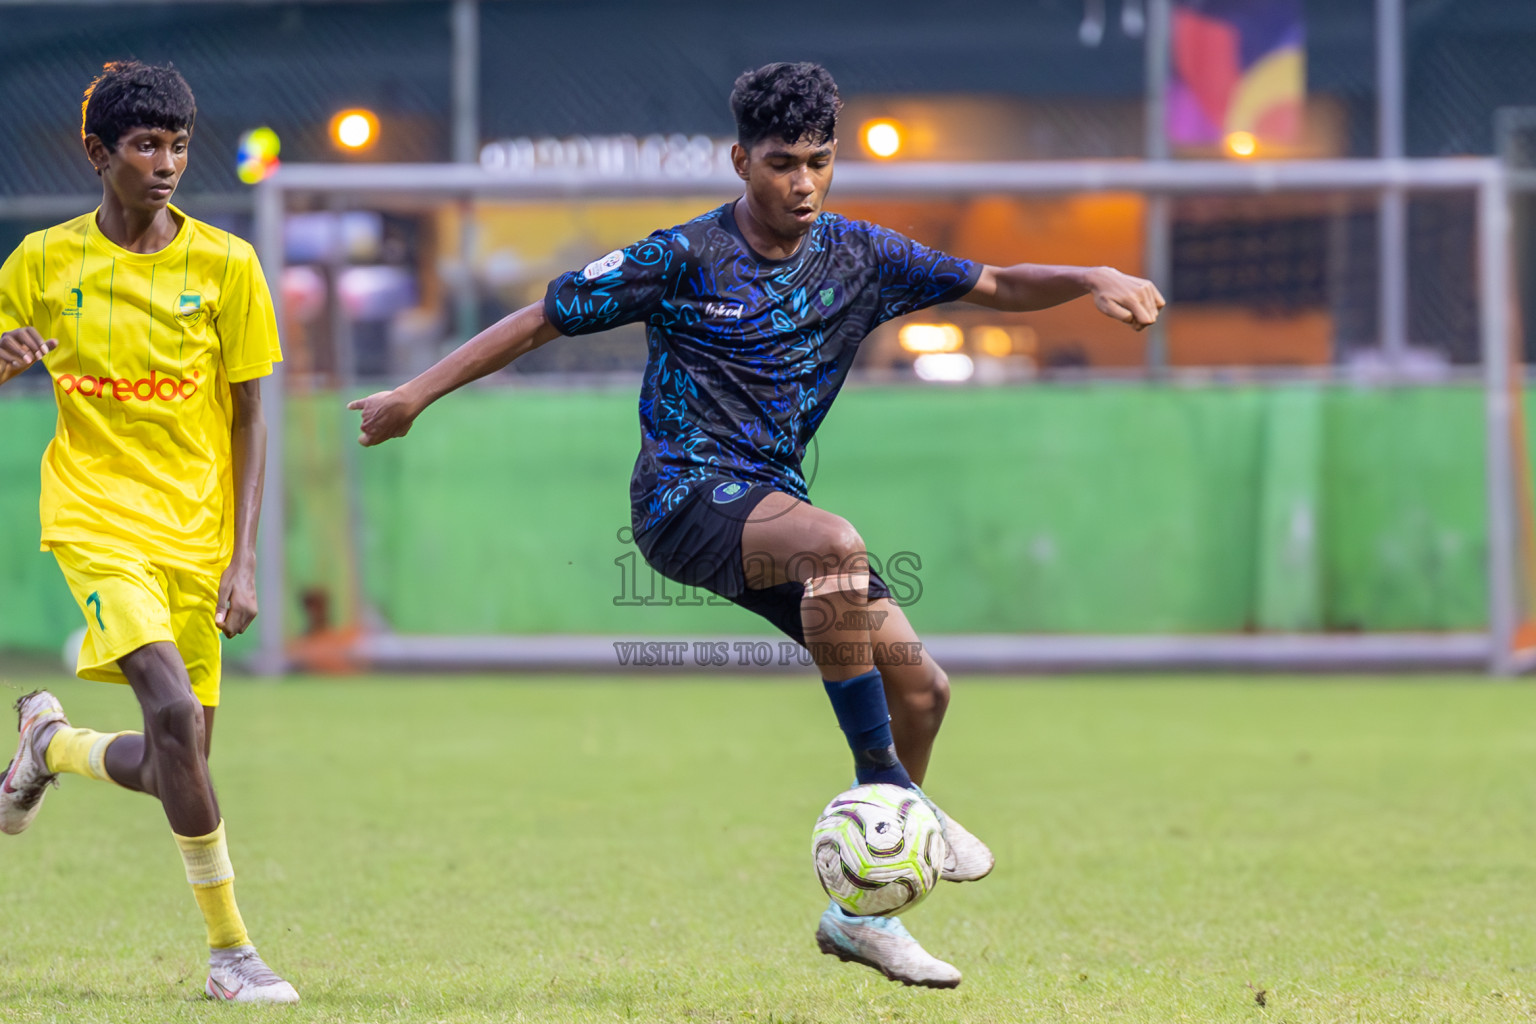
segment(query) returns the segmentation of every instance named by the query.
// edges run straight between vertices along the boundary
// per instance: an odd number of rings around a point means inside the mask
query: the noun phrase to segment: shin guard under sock
[[[860,784],[887,783],[905,787],[911,786],[911,779],[896,755],[882,678],[877,668],[858,676],[842,681],[823,681],[826,691],[854,756],[857,780]]]
[[[227,851],[224,824],[221,820],[217,829],[206,836],[194,837],[174,836],[183,856],[187,878],[206,921],[209,948],[224,949],[251,943],[233,894],[234,873]]]
[[[107,773],[104,762],[107,748],[116,740],[130,732],[102,733],[89,729],[63,725],[57,729],[49,739],[44,758],[47,769],[53,773],[69,773],[108,782],[116,782]]]

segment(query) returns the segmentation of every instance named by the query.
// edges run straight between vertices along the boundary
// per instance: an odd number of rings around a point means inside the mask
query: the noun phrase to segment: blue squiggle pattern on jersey
[[[981,266],[946,255],[879,226],[824,212],[795,256],[783,261],[765,261],[752,252],[736,228],[729,203],[686,224],[658,232],[582,270],[564,274],[550,283],[545,299],[546,317],[565,335],[585,334],[637,321],[646,322],[649,354],[639,400],[642,441],[631,482],[632,520],[637,535],[655,526],[705,479],[721,476],[763,483],[802,499],[807,497],[800,460],[844,382],[860,342],[874,327],[894,317],[962,296],[974,286]]]

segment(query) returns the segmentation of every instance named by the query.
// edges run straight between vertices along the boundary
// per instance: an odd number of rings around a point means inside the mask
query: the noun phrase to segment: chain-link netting
[[[603,133],[728,135],[733,127],[725,98],[741,70],[787,55],[823,62],[835,74],[850,108],[986,97],[995,115],[942,144],[950,153],[1037,159],[1078,159],[1146,153],[1147,8],[1143,0],[976,0],[953,10],[911,0],[823,0],[812,33],[794,19],[764,19],[754,8],[702,0],[673,0],[661,16],[649,6],[611,0],[547,4],[481,3],[479,123],[482,140]],[[127,57],[177,63],[201,100],[192,191],[238,194],[233,158],[240,133],[262,123],[277,129],[288,162],[340,159],[326,132],[330,115],[345,106],[370,106],[382,120],[378,143],[350,159],[431,161],[449,158],[453,40],[447,1],[366,3],[132,3],[75,7],[65,17],[56,4],[7,4],[0,48],[0,118],[15,151],[27,153],[0,182],[0,196],[88,194],[97,186],[78,149],[80,92],[103,61]],[[1494,112],[1502,107],[1536,104],[1536,5],[1524,0],[1406,0],[1404,63],[1408,155],[1489,154],[1495,149]],[[1320,156],[1368,156],[1376,153],[1376,0],[1306,0],[1301,7],[1308,112]]]

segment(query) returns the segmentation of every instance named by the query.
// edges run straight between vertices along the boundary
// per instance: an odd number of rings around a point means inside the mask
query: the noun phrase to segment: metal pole
[[[333,372],[336,386],[345,392],[353,389],[357,382],[357,363],[353,322],[343,300],[341,281],[351,262],[342,221],[347,209],[344,196],[332,194],[326,205],[329,216],[328,250],[325,261],[328,284],[328,320],[334,363]]]
[[[478,243],[478,230],[476,218],[476,202],[471,198],[463,198],[458,202],[459,225],[458,250],[459,274],[453,286],[454,330],[460,343],[476,334],[479,329],[479,299],[475,285],[475,262]]]
[[[1492,158],[1456,157],[1406,160],[1387,164],[1374,160],[1349,159],[1265,161],[1185,160],[1158,162],[1107,160],[877,164],[853,161],[837,170],[838,195],[914,197],[936,192],[950,195],[1015,192],[1037,195],[1074,195],[1104,192],[1161,192],[1178,195],[1348,191],[1374,194],[1391,185],[1407,183],[1415,191],[1475,191],[1498,165]],[[700,177],[658,175],[632,169],[619,173],[596,169],[549,171],[515,175],[465,164],[285,164],[274,176],[288,194],[314,196],[344,191],[357,205],[401,194],[447,198],[486,196],[501,199],[549,199],[730,196],[741,184],[728,169],[717,168]],[[1536,174],[1532,174],[1530,187],[1536,191]]]
[[[478,103],[479,69],[479,0],[454,0],[452,13],[453,29],[453,158],[456,163],[476,164],[479,158],[479,126]],[[478,326],[478,299],[474,286],[472,270],[475,252],[474,203],[466,198],[459,203],[460,220],[459,251],[460,275],[453,288],[454,330],[460,341],[475,333]]]
[[[478,0],[454,0],[452,8],[452,99],[453,105],[452,138],[452,160],[457,163],[473,163],[479,160],[479,9]]]
[[[251,667],[260,676],[277,676],[287,671],[285,647],[286,580],[284,548],[285,526],[285,369],[279,362],[263,385],[263,407],[267,430],[267,457],[258,545],[258,578],[260,613],[257,619],[258,645]],[[254,206],[256,250],[269,285],[280,328],[284,321],[282,280],[285,260],[283,237],[285,199],[280,185],[270,179],[257,186]]]
[[[1518,617],[1515,572],[1517,552],[1512,400],[1509,305],[1511,273],[1509,196],[1502,176],[1492,175],[1478,191],[1478,232],[1480,283],[1479,308],[1485,384],[1486,451],[1486,497],[1488,505],[1488,562],[1490,642],[1490,673],[1507,676],[1515,672],[1514,638]]]
[[[1407,328],[1408,277],[1407,256],[1408,211],[1406,191],[1399,185],[1391,185],[1381,193],[1378,212],[1380,343],[1389,366],[1401,368],[1408,347]],[[1400,159],[1405,155],[1404,108],[1404,46],[1402,0],[1377,0],[1378,156],[1386,161]]]
[[[1171,28],[1171,0],[1149,0],[1147,11],[1146,50],[1146,153],[1148,161],[1167,162],[1170,156],[1167,136],[1166,117]],[[1155,193],[1146,199],[1144,254],[1145,274],[1167,298],[1171,292],[1171,199],[1166,193]],[[1148,371],[1155,375],[1166,369],[1168,362],[1168,346],[1166,326],[1161,320],[1147,331],[1145,358]]]

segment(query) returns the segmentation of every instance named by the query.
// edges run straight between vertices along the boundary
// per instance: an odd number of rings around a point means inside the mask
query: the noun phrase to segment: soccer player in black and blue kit
[[[745,195],[680,226],[662,231],[551,281],[544,300],[509,315],[406,384],[350,404],[362,412],[362,445],[402,436],[431,402],[550,341],[643,320],[650,352],[640,395],[641,449],[630,484],[635,542],[654,569],[679,582],[703,587],[763,616],[810,651],[853,753],[858,783],[884,782],[918,789],[949,699],[948,678],[921,647],[911,625],[869,563],[862,538],[847,520],[810,504],[800,459],[844,382],[861,340],[878,324],[921,308],[961,299],[1004,311],[1034,311],[1089,294],[1100,311],[1139,330],[1155,322],[1164,301],[1152,284],[1106,267],[986,266],[941,253],[876,225],[822,211],[836,154],[837,90],[828,71],[814,64],[775,63],[741,75],[730,98],[739,133],[732,157]],[[850,916],[832,904],[815,933],[821,951],[874,968],[903,983],[953,988],[960,971],[923,950],[896,918]],[[980,879],[993,868],[989,849],[941,811],[949,853],[941,876],[956,881]]]

